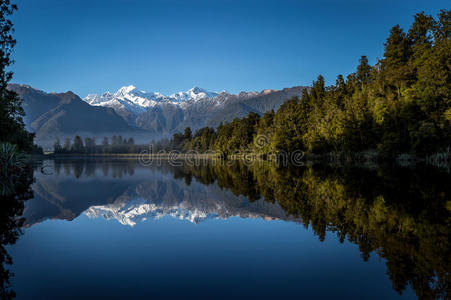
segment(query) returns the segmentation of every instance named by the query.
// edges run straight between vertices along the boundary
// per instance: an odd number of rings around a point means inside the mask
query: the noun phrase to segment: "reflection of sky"
[[[227,189],[221,189],[216,183],[205,185],[194,178],[188,186],[183,177],[176,180],[174,170],[146,168],[135,164],[131,174],[113,179],[113,168],[118,175],[128,167],[123,163],[95,164],[80,162],[80,164],[69,164],[70,174],[66,176],[62,165],[59,174],[45,175],[36,173],[35,198],[26,202],[24,215],[27,219],[25,233],[10,250],[14,263],[13,285],[19,299],[57,299],[111,296],[123,299],[149,298],[159,296],[209,298],[220,296],[227,297],[350,298],[367,298],[382,299],[398,297],[386,272],[385,261],[379,259],[374,252],[368,263],[364,262],[357,246],[347,242],[340,244],[333,233],[328,234],[322,243],[313,232],[287,217],[279,205],[260,200],[251,202]],[[117,213],[129,213],[140,204],[155,206],[159,217],[143,214],[133,220],[135,226],[124,226],[121,219],[100,214],[87,216],[89,207],[118,208]],[[198,210],[209,215],[197,223],[189,222],[188,213]],[[83,170],[78,179],[73,175],[76,168]],[[415,298],[410,290],[403,293],[408,298]],[[108,167],[109,171],[106,177],[101,167]],[[188,214],[179,220],[179,212]],[[88,168],[91,175],[85,174]]]
[[[178,296],[208,298],[215,296],[289,297],[328,298],[359,297],[379,299],[397,297],[386,274],[385,262],[378,259],[374,253],[368,263],[363,261],[357,246],[349,243],[340,244],[334,234],[328,234],[325,242],[321,242],[311,231],[294,222],[275,221],[267,222],[261,219],[245,219],[234,217],[227,220],[215,219],[196,224],[167,217],[157,220],[149,220],[130,227],[101,219],[90,219],[83,215],[72,221],[45,221],[26,230],[24,235],[10,251],[13,257],[15,277],[13,283],[19,299],[60,298],[87,296],[91,297],[110,296],[121,298],[148,298],[152,296]]]

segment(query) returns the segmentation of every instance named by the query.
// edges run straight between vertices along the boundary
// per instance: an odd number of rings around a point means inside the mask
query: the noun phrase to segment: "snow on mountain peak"
[[[185,92],[181,92],[175,93],[169,96],[166,96],[158,92],[152,92],[140,91],[134,85],[122,86],[116,93],[106,92],[101,95],[95,94],[90,94],[83,100],[92,105],[99,106],[107,106],[115,108],[122,108],[137,113],[143,112],[148,108],[154,106],[160,102],[167,102],[178,105],[190,101],[197,101],[203,99],[213,98],[219,95],[218,93],[208,91],[196,86]]]
[[[130,86],[125,86],[120,88],[116,93],[118,95],[124,95],[128,94],[133,91],[136,90],[136,87],[132,85],[128,85]]]
[[[192,88],[185,92],[180,92],[172,94],[168,97],[175,99],[179,102],[184,102],[192,100],[197,101],[203,99],[213,98],[219,95],[218,93],[214,92],[210,92],[204,89],[203,89],[196,86]]]

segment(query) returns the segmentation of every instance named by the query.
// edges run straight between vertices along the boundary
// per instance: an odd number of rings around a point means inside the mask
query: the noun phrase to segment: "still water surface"
[[[333,168],[329,167],[282,168],[266,163],[259,163],[249,167],[237,162],[230,166],[209,163],[196,166],[185,164],[176,167],[167,164],[144,166],[134,160],[71,159],[39,162],[35,166],[32,198],[24,202],[22,232],[15,244],[5,247],[14,262],[8,268],[15,274],[9,281],[18,299],[55,299],[106,298],[110,299],[187,298],[328,298],[385,299],[445,298],[450,288],[450,174],[436,169]]]

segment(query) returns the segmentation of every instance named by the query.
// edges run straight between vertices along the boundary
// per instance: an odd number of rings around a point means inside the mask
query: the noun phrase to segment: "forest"
[[[360,58],[356,71],[345,78],[342,74],[337,76],[335,85],[326,86],[324,77],[320,75],[313,83],[311,89],[305,89],[300,97],[286,100],[279,110],[267,112],[262,116],[252,112],[245,118],[236,119],[229,123],[220,125],[216,130],[212,128],[202,128],[193,133],[188,127],[183,134],[175,133],[170,141],[161,141],[155,144],[155,150],[189,150],[202,151],[211,150],[220,151],[226,155],[244,150],[263,154],[281,151],[290,152],[297,150],[318,154],[331,153],[354,153],[371,152],[382,158],[390,159],[405,153],[422,157],[435,153],[446,153],[448,158],[451,139],[451,14],[450,10],[442,10],[436,19],[422,12],[415,15],[411,27],[405,32],[399,25],[393,26],[385,43],[383,58],[378,60],[375,65],[370,65],[366,56]]]

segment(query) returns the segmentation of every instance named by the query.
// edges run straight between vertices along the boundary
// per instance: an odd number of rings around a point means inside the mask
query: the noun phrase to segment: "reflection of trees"
[[[434,170],[382,169],[372,171],[355,168],[329,169],[325,168],[292,168],[280,169],[267,164],[257,164],[249,168],[236,162],[233,166],[206,165],[201,168],[184,166],[178,169],[177,177],[194,176],[199,182],[210,183],[216,181],[221,188],[229,189],[237,195],[241,194],[247,196],[251,200],[257,199],[262,195],[268,201],[277,200],[287,213],[297,218],[306,226],[310,226],[320,240],[324,240],[327,232],[334,232],[342,243],[346,239],[359,246],[363,259],[367,261],[373,251],[386,260],[388,274],[393,284],[393,288],[400,293],[410,285],[420,298],[449,298],[451,261],[450,226],[451,175]]]
[[[11,288],[10,283],[11,271],[8,270],[7,265],[12,264],[12,260],[5,248],[8,245],[13,245],[22,233],[21,229],[20,229],[24,221],[21,217],[24,207],[23,200],[30,199],[32,196],[32,192],[30,187],[33,180],[33,173],[31,167],[25,167],[16,173],[17,176],[11,176],[13,180],[8,188],[9,193],[5,194],[0,197],[0,299],[9,299],[15,297],[15,293]]]
[[[96,176],[96,172],[99,168],[103,175],[104,176],[110,176],[114,178],[121,178],[125,176],[131,176],[134,174],[134,170],[138,163],[136,160],[117,160],[105,158],[92,159],[88,158],[88,159],[57,160],[54,160],[54,169],[57,175],[61,174],[61,167],[63,167],[64,175],[69,176],[74,176],[75,178],[79,178],[83,176],[90,177]]]
[[[189,184],[194,180],[206,185],[216,183],[220,188],[230,190],[236,195],[245,195],[252,201],[264,197],[265,201],[273,202],[277,201],[287,214],[296,218],[305,226],[310,226],[320,240],[325,240],[327,233],[335,233],[341,242],[347,240],[358,245],[363,259],[368,260],[372,251],[386,259],[387,270],[395,290],[401,293],[409,284],[420,298],[444,298],[449,297],[451,262],[450,225],[451,175],[432,169],[417,169],[419,170],[381,168],[373,170],[354,168],[279,168],[267,163],[259,163],[248,167],[236,161],[229,166],[218,163],[205,163],[200,166],[190,166],[186,164],[181,167],[174,167],[163,161],[159,167],[158,163],[148,167],[164,173],[168,172]],[[55,166],[56,173],[60,168],[73,176],[96,176],[103,175],[117,178],[132,175],[137,168],[144,168],[135,160],[127,160],[117,161],[100,158],[97,162],[79,160],[75,163],[67,162],[61,163],[63,168]]]

